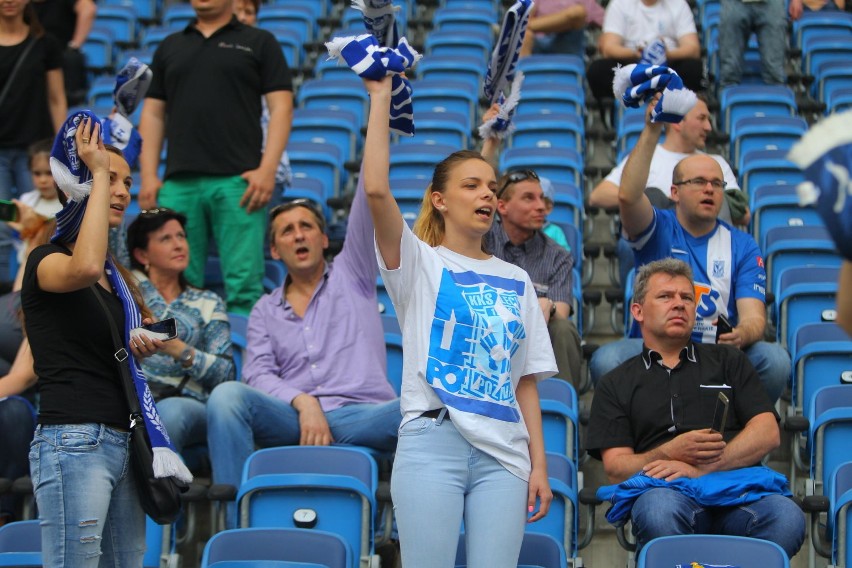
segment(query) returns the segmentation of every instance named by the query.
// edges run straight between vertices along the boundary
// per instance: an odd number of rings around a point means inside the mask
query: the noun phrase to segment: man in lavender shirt
[[[330,265],[323,257],[328,244],[322,213],[309,202],[298,200],[280,205],[270,212],[270,244],[272,257],[283,261],[289,271],[283,286],[262,297],[251,311],[242,381],[219,384],[208,400],[208,444],[215,483],[239,486],[244,461],[258,447],[349,443],[381,450],[394,450],[397,442],[397,430],[401,419],[399,401],[387,379],[384,337],[376,299],[377,264],[374,251],[373,226],[361,186],[352,204],[343,250]],[[235,525],[234,507],[228,507],[228,528]]]

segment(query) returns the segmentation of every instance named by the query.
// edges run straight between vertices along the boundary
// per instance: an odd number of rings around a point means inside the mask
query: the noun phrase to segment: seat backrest
[[[722,535],[679,535],[654,539],[643,547],[638,560],[637,568],[659,568],[665,566],[674,566],[678,564],[689,566],[691,562],[735,565],[741,568],[786,568],[790,566],[788,557],[782,548],[774,542],[752,538]]]
[[[0,566],[42,566],[41,547],[41,529],[38,520],[12,522],[0,527]]]
[[[217,566],[222,562],[239,561],[283,561],[315,564],[330,567],[351,567],[350,556],[347,543],[339,536],[329,532],[304,529],[270,528],[246,528],[219,532],[210,539],[204,549],[201,565],[202,568]]]
[[[402,339],[400,333],[393,333],[385,332],[385,341],[387,357],[387,372],[388,380],[392,385],[397,396],[400,395],[402,380],[403,362]]]
[[[525,532],[523,539],[517,567],[554,568],[563,568],[567,565],[566,554],[563,547],[558,540],[546,534]],[[461,534],[458,540],[455,568],[467,568],[468,564],[466,553],[465,534]]]

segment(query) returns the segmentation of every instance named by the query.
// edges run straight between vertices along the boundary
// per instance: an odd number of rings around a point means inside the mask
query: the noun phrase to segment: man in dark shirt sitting
[[[670,257],[644,265],[638,272],[631,311],[641,330],[644,343],[641,355],[633,357],[603,377],[594,394],[586,446],[591,455],[602,460],[607,478],[617,484],[642,471],[649,477],[670,482],[680,478],[698,478],[708,473],[734,470],[756,465],[781,442],[775,411],[746,355],[731,346],[694,343],[690,338],[695,318],[695,294],[691,270],[685,262]],[[657,537],[680,534],[723,534],[756,537],[778,543],[792,558],[804,540],[804,515],[790,498],[774,493],[742,506],[704,506],[675,488],[656,487],[641,494],[632,506],[631,519],[638,548]],[[710,429],[719,392],[725,394],[730,402],[723,435]]]

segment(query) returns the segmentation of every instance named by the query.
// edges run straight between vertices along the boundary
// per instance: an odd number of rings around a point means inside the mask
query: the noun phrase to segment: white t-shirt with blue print
[[[733,326],[737,326],[738,318],[736,300],[743,298],[754,298],[765,302],[766,276],[763,259],[757,244],[752,236],[718,220],[715,230],[701,237],[692,237],[678,221],[674,211],[654,209],[655,217],[650,226],[633,241],[627,241],[634,251],[637,268],[656,260],[669,257],[677,258],[689,264],[693,272],[696,303],[696,319],[691,340],[701,343],[715,343],[716,326],[712,324],[720,314],[725,314]],[[642,336],[635,321],[630,334],[633,338]]]
[[[539,380],[555,375],[557,369],[547,329],[532,283],[524,270],[494,257],[484,260],[471,259],[442,247],[433,248],[416,238],[406,224],[401,241],[401,267],[395,270],[387,270],[377,249],[377,256],[383,280],[396,310],[403,336],[403,376],[400,401],[404,424],[426,411],[446,406],[453,424],[471,445],[495,458],[509,471],[524,480],[528,480],[531,468],[529,453],[529,435],[515,393],[520,377],[532,375]]]

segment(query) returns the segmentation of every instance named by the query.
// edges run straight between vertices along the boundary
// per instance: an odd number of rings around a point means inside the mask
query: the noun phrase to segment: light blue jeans
[[[778,344],[761,341],[753,344],[748,348],[744,352],[757,372],[768,395],[773,403],[777,401],[788,384],[791,374],[791,361],[789,353]],[[625,338],[602,346],[594,352],[589,364],[592,379],[594,386],[606,374],[630,358],[639,355],[642,349],[642,338]]]
[[[214,388],[207,402],[207,421],[208,443],[214,483],[239,486],[245,461],[256,448],[298,445],[300,440],[299,413],[288,403],[240,382],[227,381]],[[401,418],[398,398],[381,404],[355,404],[342,407],[325,413],[334,441],[340,443],[359,445],[382,451],[393,451],[396,446],[397,432]],[[235,504],[230,504],[227,513],[227,528],[235,528]]]
[[[103,424],[38,425],[29,451],[30,466],[41,528],[44,567],[141,567],[145,548],[145,515],[141,507],[132,470],[129,466],[129,433],[116,430]]]
[[[156,404],[161,420],[166,428],[173,446],[183,459],[190,471],[198,471],[204,468],[204,461],[203,457],[207,452],[206,448],[207,438],[207,425],[206,404],[194,398],[182,396],[175,396],[160,400]]]
[[[497,460],[472,446],[456,429],[451,421],[420,417],[408,422],[399,428],[399,440],[392,473],[391,492],[399,535],[403,566],[441,568],[452,568],[455,564],[457,545],[463,520],[468,565],[473,567],[506,568],[517,566],[527,518],[528,483],[509,472]]]
[[[801,547],[805,534],[805,518],[800,508],[790,498],[780,495],[770,495],[748,505],[732,507],[704,507],[678,491],[665,488],[654,488],[644,493],[636,500],[631,513],[634,534],[637,540],[637,551],[652,539],[664,536],[688,534],[718,534],[751,537],[775,542],[792,558]]]
[[[761,73],[763,82],[770,85],[785,84],[785,75],[784,68],[787,46],[787,21],[784,0],[768,0],[752,2],[743,2],[743,0],[721,0],[721,9],[719,31],[720,85],[723,88],[741,83],[744,64],[744,56],[751,33],[756,32],[761,62]]]

